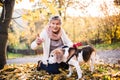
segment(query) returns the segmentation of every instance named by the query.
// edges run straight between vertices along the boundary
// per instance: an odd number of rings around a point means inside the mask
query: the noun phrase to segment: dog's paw
[[[48,66],[48,63],[45,59],[43,62],[44,65]]]
[[[75,79],[78,80],[84,80],[81,78],[77,78],[79,79]]]
[[[92,74],[94,71],[94,67],[92,67],[89,69],[91,72]]]
[[[77,79],[75,80],[80,80],[82,78],[82,74],[79,74]]]

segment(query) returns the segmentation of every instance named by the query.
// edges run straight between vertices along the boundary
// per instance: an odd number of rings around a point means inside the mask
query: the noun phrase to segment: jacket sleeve
[[[37,42],[36,44],[36,40],[34,40],[31,44],[31,48],[32,50],[36,50],[38,47]]]

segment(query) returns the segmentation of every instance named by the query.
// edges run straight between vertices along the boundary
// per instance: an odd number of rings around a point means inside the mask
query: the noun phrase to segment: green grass
[[[26,55],[15,53],[7,53],[7,57],[8,59],[17,58],[24,57]]]
[[[120,42],[116,42],[118,43],[108,44],[99,44],[95,45],[96,48],[102,50],[109,50],[116,49],[120,48]]]

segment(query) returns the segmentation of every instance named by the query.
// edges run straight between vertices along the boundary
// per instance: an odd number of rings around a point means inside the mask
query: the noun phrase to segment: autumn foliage
[[[68,70],[64,70],[60,69],[61,73],[59,74],[49,74],[43,70],[39,71],[36,70],[36,64],[30,63],[26,63],[28,64],[10,64],[5,66],[4,69],[0,70],[0,79],[10,80],[9,79],[15,80],[19,79],[17,80],[75,80],[77,78],[77,74],[75,70],[74,69],[73,75],[69,78],[66,77],[66,76],[68,72]],[[118,64],[96,64],[95,66],[95,70],[92,74],[89,70],[89,69],[88,65],[85,64],[81,66],[81,67],[83,71],[83,75],[82,79],[88,80],[92,79],[90,80],[119,80],[120,78],[120,68]]]

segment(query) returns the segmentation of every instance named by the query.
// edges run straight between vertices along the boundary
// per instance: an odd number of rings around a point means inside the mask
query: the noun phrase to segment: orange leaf
[[[102,74],[93,74],[93,77],[102,77]]]
[[[15,2],[18,4],[18,1]]]
[[[30,2],[34,2],[34,0],[29,0]]]

